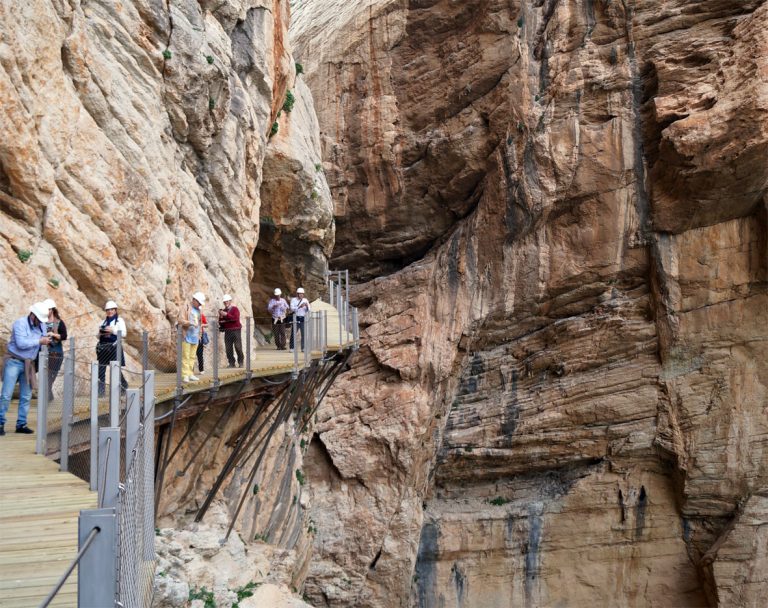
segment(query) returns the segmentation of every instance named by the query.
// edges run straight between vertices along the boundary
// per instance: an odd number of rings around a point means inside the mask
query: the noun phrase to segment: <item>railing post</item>
[[[38,412],[36,447],[36,454],[44,454],[47,438],[47,415],[49,390],[48,381],[49,349],[47,345],[41,345],[39,357],[37,408]]]
[[[354,344],[354,350],[359,350],[359,329],[358,310],[357,306],[352,309],[352,324]]]
[[[110,422],[110,426],[115,427],[119,427],[120,403],[120,395],[121,387],[120,382],[121,370],[119,361],[110,361],[110,389],[109,400]]]
[[[142,332],[142,379],[149,366],[149,357],[148,359],[149,345],[148,333],[146,330]]]
[[[64,359],[64,377],[62,407],[61,427],[60,434],[60,471],[68,471],[69,441],[70,428],[72,423],[74,404],[74,378],[75,356],[75,340],[73,337],[70,342],[70,348]]]
[[[292,317],[292,332],[291,337],[293,354],[294,358],[294,368],[292,377],[295,379],[298,377],[298,346],[297,321],[297,317],[295,313]]]
[[[304,343],[304,368],[308,367],[311,356],[311,343],[312,313],[304,315],[304,322],[302,330],[302,340]]]
[[[99,507],[115,507],[118,503],[120,472],[120,427],[104,427],[99,430],[98,452],[99,462],[98,471],[99,479],[98,483]]]
[[[345,329],[349,334],[349,320],[348,316],[349,308],[349,269],[345,270],[345,294],[344,307],[345,325]]]
[[[343,341],[342,336],[343,332],[342,313],[342,296],[341,287],[339,283],[339,288],[337,289],[337,293],[336,310],[338,319],[339,329],[339,345],[338,350],[340,353],[343,349]],[[339,270],[339,282],[341,279],[341,273]]]
[[[149,371],[144,374],[144,388],[142,414],[142,422],[144,426],[144,449],[143,453],[144,463],[144,486],[143,490],[145,518],[154,522],[154,421],[155,406],[154,385],[154,373]],[[144,534],[144,559],[153,560],[155,556],[154,547],[154,526],[145,525]]]
[[[91,374],[90,378],[91,382],[90,397],[90,489],[93,491],[97,490],[98,484],[98,380],[99,362],[93,362],[91,365]]]
[[[180,399],[183,393],[182,380],[182,326],[177,323],[176,348],[176,395],[177,399]]]
[[[116,360],[120,366],[122,365],[123,357],[123,353],[122,336],[120,332],[117,332],[116,337],[117,338],[116,343]]]
[[[132,460],[132,453],[138,440],[139,427],[141,423],[141,416],[140,389],[128,389],[126,392],[126,407],[125,460],[125,470],[127,471],[131,464]]]
[[[246,318],[246,351],[245,355],[246,363],[246,377],[249,381],[252,375],[251,364],[251,339],[252,323],[252,319],[250,316]],[[276,340],[275,334],[273,328],[273,340]]]
[[[78,527],[79,548],[81,548],[85,540],[94,528],[98,527],[99,531],[90,547],[82,557],[78,566],[78,607],[85,608],[100,606],[107,607],[114,606],[117,589],[117,523],[116,510],[112,508],[84,510],[80,512]]]
[[[333,305],[334,303],[334,285],[333,280],[329,278],[328,280],[329,294],[329,304]]]
[[[210,323],[213,336],[211,341],[213,346],[212,350],[213,362],[213,388],[215,389],[219,387],[219,342],[220,333],[218,320],[212,320]]]

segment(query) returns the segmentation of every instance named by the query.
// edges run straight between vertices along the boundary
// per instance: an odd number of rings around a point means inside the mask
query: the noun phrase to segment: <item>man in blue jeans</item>
[[[48,307],[44,304],[39,302],[32,305],[28,315],[16,320],[12,326],[12,333],[8,346],[8,351],[4,358],[2,389],[0,393],[0,436],[5,435],[4,425],[6,416],[16,383],[20,383],[20,394],[16,427],[16,433],[30,434],[34,431],[27,426],[27,418],[30,405],[32,390],[32,381],[34,374],[34,363],[41,345],[48,345],[51,339],[46,334],[46,324],[48,317]]]

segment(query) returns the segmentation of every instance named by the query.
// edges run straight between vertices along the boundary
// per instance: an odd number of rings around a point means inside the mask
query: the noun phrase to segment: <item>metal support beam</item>
[[[292,317],[292,332],[291,336],[292,340],[292,347],[294,359],[294,365],[292,377],[295,379],[298,377],[298,345],[297,322],[297,318],[295,313]]]
[[[68,471],[69,443],[69,436],[72,423],[74,406],[74,378],[75,354],[74,337],[70,343],[70,348],[64,359],[64,377],[60,442],[60,471]]]
[[[176,339],[176,398],[177,404],[183,394],[182,379],[182,328],[180,324],[177,324]]]
[[[250,380],[252,376],[251,361],[251,352],[252,322],[253,320],[250,316],[246,318],[246,351],[245,355],[246,363],[246,379]],[[274,339],[274,333],[273,336]]]
[[[81,511],[78,524],[79,547],[81,548],[93,529],[99,530],[87,551],[83,555],[78,566],[78,607],[83,608],[106,607],[114,607],[117,590],[117,520],[115,507]]]
[[[39,358],[39,370],[38,377],[39,379],[37,401],[38,410],[37,414],[38,420],[38,425],[36,441],[36,454],[44,454],[46,445],[47,435],[47,415],[49,390],[48,381],[49,349],[47,345],[42,345],[40,349]]]
[[[149,371],[144,373],[144,393],[142,401],[142,421],[144,428],[143,456],[144,460],[144,509],[146,521],[151,516],[154,522],[154,416],[155,408],[154,385],[154,372]],[[144,525],[145,536],[144,541],[144,559],[152,561],[155,557],[154,544],[155,540],[153,526]]]
[[[147,331],[142,331],[142,376],[144,379],[146,371],[149,369],[149,337]]]
[[[127,471],[131,465],[134,457],[133,452],[138,441],[141,422],[141,389],[128,389],[126,393],[127,397],[126,401],[125,424],[125,470]]]
[[[216,390],[220,387],[219,374],[219,361],[220,357],[219,352],[219,340],[221,332],[219,330],[219,324],[217,319],[210,321],[212,336],[212,340],[213,372],[213,389]]]

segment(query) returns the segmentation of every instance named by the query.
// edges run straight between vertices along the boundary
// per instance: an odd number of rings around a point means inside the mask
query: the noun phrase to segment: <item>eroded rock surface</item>
[[[310,451],[314,517],[319,528],[307,588],[313,601],[328,606],[648,605],[657,606],[749,605],[768,592],[759,570],[764,557],[758,529],[766,478],[765,364],[766,230],[766,40],[768,4],[725,0],[630,3],[586,0],[534,2],[336,2],[298,2],[291,36],[316,101],[337,223],[336,262],[353,268],[362,282],[353,295],[361,310],[365,346],[323,410]]]

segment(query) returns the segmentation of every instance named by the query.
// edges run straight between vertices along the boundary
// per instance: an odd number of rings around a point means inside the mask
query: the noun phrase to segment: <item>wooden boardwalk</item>
[[[41,455],[35,455],[35,436],[16,434],[14,430],[17,405],[14,401],[9,411],[8,435],[0,438],[0,605],[4,608],[28,608],[38,606],[58,580],[77,553],[78,516],[81,509],[91,509],[97,507],[97,495],[88,489],[88,484],[72,474],[60,472],[58,464]],[[75,570],[55,599],[51,606],[72,607],[77,605],[77,575]],[[36,427],[36,410],[33,404],[30,414],[29,426]]]
[[[96,508],[97,494],[89,490],[88,483],[69,473],[60,472],[58,463],[35,453],[35,435],[18,435],[14,433],[17,403],[12,402],[5,427],[11,431],[4,437],[0,437],[0,608],[28,608],[38,606],[53,587],[77,553],[78,517],[80,510]],[[294,371],[294,356],[292,352],[261,347],[253,349],[251,355],[251,376],[257,378],[286,374]],[[328,310],[327,345],[329,353],[351,347],[355,341],[351,333],[339,333],[339,318],[335,308],[324,302],[312,302],[313,310]],[[156,373],[155,382],[156,403],[167,401],[176,397],[176,373]],[[77,573],[76,569],[51,605],[77,607]],[[246,380],[246,370],[242,368],[223,368],[219,373],[220,386]],[[198,381],[183,384],[184,395],[210,389],[213,383],[212,374],[208,370]],[[30,428],[37,428],[36,406],[33,400],[29,421]],[[60,420],[50,419],[48,433],[60,426]],[[107,399],[102,399],[99,406],[100,410],[108,411]],[[304,352],[299,352],[299,368],[304,366]],[[316,351],[311,354],[313,359],[321,358],[324,353]],[[75,406],[76,414],[85,404],[81,402]]]

